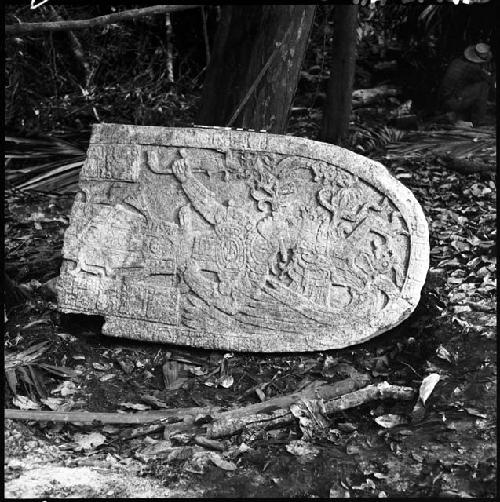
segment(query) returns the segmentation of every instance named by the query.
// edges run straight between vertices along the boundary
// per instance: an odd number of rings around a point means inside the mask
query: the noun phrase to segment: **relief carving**
[[[105,315],[104,332],[111,335],[231,350],[270,351],[321,350],[359,343],[399,323],[415,308],[428,264],[428,229],[420,208],[410,192],[389,175],[382,166],[334,146],[296,138],[216,129],[171,129],[102,125],[96,126],[81,180],[81,193],[75,201],[65,241],[63,266],[59,288],[60,310]],[[248,149],[248,144],[265,145],[265,151]],[[110,138],[122,139],[111,145]],[[416,284],[407,285],[410,277]]]

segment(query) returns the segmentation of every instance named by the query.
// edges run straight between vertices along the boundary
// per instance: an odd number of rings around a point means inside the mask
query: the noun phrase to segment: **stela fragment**
[[[429,264],[428,228],[422,209],[412,194],[379,163],[336,146],[295,137],[217,128],[172,128],[103,124],[95,125],[65,237],[61,272],[58,284],[58,301],[61,312],[104,315],[103,333],[113,336],[215,349],[257,352],[293,352],[335,349],[361,343],[399,324],[411,314],[418,302]]]

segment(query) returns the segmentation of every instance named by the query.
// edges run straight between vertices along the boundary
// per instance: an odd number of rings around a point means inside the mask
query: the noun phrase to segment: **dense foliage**
[[[6,38],[5,92],[6,98],[5,123],[8,129],[26,133],[87,131],[93,121],[110,121],[149,125],[180,125],[192,122],[203,82],[204,72],[216,29],[219,9],[215,6],[172,13],[172,53],[169,48],[164,14],[70,33],[66,32],[42,33]],[[359,56],[355,87],[373,86],[374,67],[380,60],[394,58],[398,63],[392,74],[383,75],[406,87],[409,94],[418,104],[431,105],[419,89],[433,89],[449,58],[460,53],[466,45],[478,41],[493,42],[496,18],[494,2],[478,5],[387,5],[383,7],[372,4],[361,8],[358,32]],[[320,5],[317,11],[299,90],[311,90],[309,106],[314,106],[324,93],[330,65],[330,49],[333,38],[332,5]],[[6,23],[49,21],[60,19],[85,19],[143,5],[112,6],[104,5],[67,6],[46,4],[33,11],[27,6],[6,6]],[[173,84],[167,79],[169,55],[174,63]]]

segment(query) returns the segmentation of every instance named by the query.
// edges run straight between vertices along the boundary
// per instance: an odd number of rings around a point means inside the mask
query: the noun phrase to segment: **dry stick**
[[[241,416],[241,414],[235,414],[232,410],[222,413],[218,419],[207,427],[207,436],[214,439],[229,436],[242,431],[246,428],[254,428],[268,429],[287,424],[295,420],[293,414],[287,409],[280,409],[267,414],[258,414],[246,416]],[[321,399],[316,400],[322,403],[327,414],[332,414],[336,412],[359,406],[373,400],[388,399],[410,400],[414,397],[414,392],[412,388],[393,385],[389,385],[387,381],[376,385],[369,385],[366,387],[329,400]],[[241,410],[234,410],[237,412]]]
[[[192,408],[184,408],[169,410],[156,410],[148,412],[133,413],[114,413],[77,411],[61,412],[50,411],[28,410],[6,409],[4,419],[11,419],[61,422],[66,423],[72,422],[91,423],[97,422],[111,424],[144,424],[163,420],[172,421],[181,421],[187,415],[195,415],[203,414],[212,415],[220,412],[222,408],[214,407],[194,407]]]
[[[415,391],[410,387],[392,385],[385,381],[378,384],[368,386],[325,403],[325,409],[327,414],[331,414],[351,408],[356,407],[373,400],[395,399],[400,400],[410,400],[414,397]]]
[[[224,412],[216,408],[188,408],[132,414],[76,412],[53,412],[33,410],[5,410],[5,418],[44,421],[94,423],[94,422],[124,424],[142,424],[161,421],[181,422],[186,415],[206,414],[216,418],[215,422],[208,425],[204,433],[209,438],[215,439],[230,436],[249,428],[269,429],[292,423],[295,419],[289,409],[290,405],[301,400],[310,400],[322,403],[327,414],[331,414],[361,405],[374,400],[388,399],[411,400],[415,394],[412,388],[393,385],[384,382],[358,389],[364,379],[348,379],[332,385],[324,385],[308,391],[280,397],[271,400]],[[203,434],[198,425],[181,423],[177,424],[165,425],[165,430],[170,433],[182,432]],[[351,389],[342,395],[344,389]]]
[[[58,21],[52,22],[26,23],[14,24],[5,26],[5,36],[16,36],[31,33],[45,31],[57,31],[85,29],[117,22],[132,19],[159,14],[163,14],[183,10],[199,7],[199,5],[159,5],[140,9],[133,9],[125,11],[83,20]]]
[[[124,424],[144,424],[161,420],[178,421],[183,421],[186,416],[209,415],[215,418],[223,414],[222,407],[193,407],[191,408],[180,408],[165,410],[157,410],[132,414],[88,412],[82,411],[57,412],[51,411],[27,410],[5,409],[5,418],[45,421],[94,423],[93,422]],[[319,397],[330,398],[339,396],[362,387],[368,383],[368,377],[363,374],[356,378],[343,380],[329,385],[314,383],[301,391],[293,394],[276,397],[263,402],[232,410],[233,417],[264,413],[271,409],[288,409],[289,405],[301,399],[311,399]]]
[[[247,427],[255,427],[268,429],[275,428],[293,421],[293,417],[289,411],[290,405],[303,400],[323,400],[327,401],[352,392],[365,386],[369,381],[369,376],[359,373],[356,377],[346,379],[330,384],[324,384],[324,382],[313,382],[299,392],[282,396],[278,396],[265,401],[218,413],[212,416],[216,421],[206,426],[207,430],[202,433],[199,426],[187,424],[169,424],[165,426],[165,434],[171,434],[181,432],[192,434],[195,426],[195,432],[206,435],[210,438],[215,438],[227,436],[240,432]]]

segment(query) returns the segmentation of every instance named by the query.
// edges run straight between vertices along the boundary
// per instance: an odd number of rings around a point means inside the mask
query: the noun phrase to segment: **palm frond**
[[[8,386],[14,395],[16,395],[19,382],[23,382],[34,400],[36,396],[45,397],[46,392],[44,379],[40,369],[56,377],[63,378],[73,378],[77,376],[77,372],[69,368],[57,366],[40,362],[40,359],[49,347],[50,341],[45,341],[34,345],[20,352],[15,353],[9,352],[5,352],[4,367],[5,376]]]
[[[495,158],[496,154],[496,133],[494,127],[468,128],[453,127],[455,128],[437,130],[421,131],[408,135],[405,142],[387,144],[387,158],[409,157],[421,157],[426,155],[443,156],[450,156],[459,159],[463,159],[471,157],[488,159]]]
[[[59,138],[40,139],[24,138],[10,135],[5,137],[6,148],[5,157],[6,165],[5,178],[10,187],[21,190],[35,190],[43,192],[68,193],[76,191],[79,174],[85,158],[85,153],[81,148]]]

